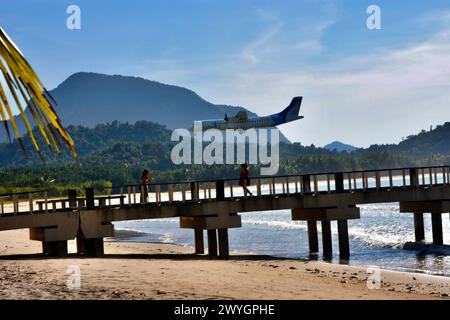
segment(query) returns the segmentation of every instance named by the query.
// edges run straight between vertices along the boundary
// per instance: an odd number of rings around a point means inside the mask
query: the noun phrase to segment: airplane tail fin
[[[291,121],[302,118],[304,118],[298,115],[299,113],[303,97],[294,97],[288,107],[287,107],[279,114],[283,117],[285,121]]]

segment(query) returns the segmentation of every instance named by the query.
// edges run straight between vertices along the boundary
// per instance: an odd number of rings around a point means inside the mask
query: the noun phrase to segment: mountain
[[[357,148],[351,145],[342,143],[342,142],[337,141],[333,141],[333,142],[324,146],[325,149],[332,151],[335,151],[333,150],[340,152],[344,151],[349,153],[355,151]]]
[[[81,72],[72,75],[50,92],[59,104],[59,114],[66,125],[80,125],[92,127],[99,123],[111,122],[115,120],[132,123],[142,119],[166,125],[169,129],[173,129],[191,126],[194,120],[205,119],[223,118],[225,112],[232,114],[245,109],[241,107],[235,107],[223,105],[217,105],[207,102],[194,92],[185,88],[165,84],[136,77]],[[257,116],[253,113],[248,112],[252,116]]]
[[[415,135],[410,135],[404,140],[398,144],[398,149],[402,151],[409,152],[424,153],[445,154],[450,153],[450,122],[447,122],[442,125],[438,125],[433,129],[429,131],[422,130],[419,134]]]
[[[171,129],[191,127],[194,120],[211,119],[222,119],[225,114],[233,115],[240,111],[247,111],[249,116],[254,117],[258,115],[242,107],[214,104],[207,101],[191,90],[173,85],[169,85],[136,77],[116,75],[109,75],[94,73],[80,72],[72,75],[50,92],[57,102],[57,111],[64,125],[80,125],[93,128],[98,124],[116,121],[134,123],[140,120],[146,120],[164,125]],[[17,121],[23,133],[25,128],[22,120],[18,115]],[[5,141],[5,135],[0,132],[0,141]],[[281,141],[290,142],[280,133]]]
[[[417,134],[408,136],[408,137],[398,144],[378,145],[373,145],[366,149],[357,149],[362,152],[367,153],[377,153],[381,151],[386,151],[395,153],[398,155],[405,156],[412,159],[418,159],[420,158],[425,159],[429,162],[435,162],[435,159],[445,159],[450,157],[450,121],[436,127],[428,131],[422,130]],[[424,162],[420,164],[426,165],[428,163]]]

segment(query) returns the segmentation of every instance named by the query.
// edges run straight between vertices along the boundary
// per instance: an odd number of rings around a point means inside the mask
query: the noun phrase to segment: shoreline
[[[183,245],[173,242],[151,241],[135,241],[131,239],[135,238],[144,237],[149,235],[149,233],[132,229],[120,228],[115,228],[115,236],[111,238],[105,238],[105,241],[116,242],[121,242],[159,244],[165,245],[165,244],[177,246],[181,248],[186,248],[191,249],[192,253],[195,249],[193,245]],[[252,256],[263,256],[275,259],[299,261],[312,261],[335,265],[342,265],[364,269],[373,267],[373,265],[353,264],[349,264],[348,261],[341,261],[337,259],[333,259],[329,261],[321,259],[317,259],[301,257],[291,257],[279,256],[268,254],[261,254],[248,251],[236,250],[230,250],[230,254],[237,256],[245,255]],[[436,276],[450,279],[450,275],[444,275],[425,271],[427,270],[407,268],[386,268],[381,265],[380,269],[387,271]],[[410,248],[403,248],[403,250],[414,250],[413,247],[417,246],[417,244],[413,242],[404,244]],[[436,246],[432,244],[422,244],[423,248],[429,247],[430,248]],[[450,245],[441,245],[448,250],[450,250]],[[207,248],[205,248],[205,252],[207,252]]]
[[[69,256],[65,258],[48,258],[41,255],[41,242],[28,240],[28,229],[0,232],[0,299],[217,299],[359,299],[449,299],[450,289],[450,278],[426,274],[395,271],[380,269],[371,274],[367,273],[367,268],[311,260],[287,259],[233,252],[229,260],[211,258],[205,255],[193,255],[193,248],[161,243],[149,243],[122,241],[112,238],[105,240],[105,256],[101,258],[90,258],[74,255],[76,245],[74,241],[69,241]],[[80,269],[80,289],[67,288],[67,282],[71,274],[66,272],[72,265]],[[378,272],[381,276],[378,288],[377,281],[367,284],[367,278]]]

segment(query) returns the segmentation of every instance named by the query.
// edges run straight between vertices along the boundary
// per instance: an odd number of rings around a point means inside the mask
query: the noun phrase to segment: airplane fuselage
[[[202,121],[202,127],[204,130],[213,128],[221,130],[232,129],[243,129],[256,128],[271,127],[296,120],[298,119],[292,119],[288,121],[284,121],[280,116],[276,115],[271,115],[269,116],[257,117],[244,120],[232,118],[225,120],[218,119],[216,120],[210,120]],[[299,117],[299,120],[304,117]]]
[[[228,117],[226,115],[224,119],[205,120],[201,121],[203,130],[212,129],[224,130],[229,129],[239,129],[244,130],[252,128],[257,128],[272,127],[276,126],[303,118],[304,117],[298,115],[303,97],[294,97],[289,106],[282,111],[278,113],[266,116],[252,118],[248,118],[246,111],[239,111],[236,116]]]

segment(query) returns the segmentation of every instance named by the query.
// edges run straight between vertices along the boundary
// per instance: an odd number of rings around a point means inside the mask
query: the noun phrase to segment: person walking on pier
[[[147,203],[148,201],[148,185],[151,181],[151,176],[152,176],[151,172],[147,169],[144,169],[142,173],[140,178],[141,190],[141,203]]]
[[[251,197],[253,195],[251,191],[246,187],[250,185],[249,171],[249,167],[247,163],[245,163],[241,165],[242,170],[241,171],[239,181],[239,185],[242,186],[244,192],[244,196],[247,196],[248,193]]]

